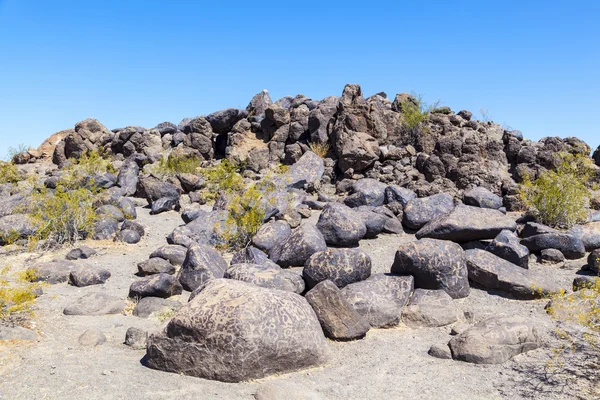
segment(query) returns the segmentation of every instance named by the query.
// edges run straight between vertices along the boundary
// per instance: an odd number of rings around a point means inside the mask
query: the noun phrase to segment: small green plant
[[[11,183],[16,183],[22,180],[22,179],[16,166],[12,162],[8,162],[0,161],[0,184]]]
[[[161,323],[167,320],[169,320],[173,318],[177,313],[173,308],[169,308],[157,314],[156,316]]]
[[[326,157],[329,151],[330,147],[328,143],[313,142],[309,142],[309,148],[318,156],[322,158]]]
[[[7,155],[6,156],[6,160],[11,161],[18,154],[25,152],[30,148],[26,145],[22,143],[20,144],[19,144],[15,147],[8,147]]]
[[[414,94],[409,98],[402,102],[401,108],[400,121],[405,132],[405,143],[419,148],[420,137],[422,133],[426,133],[427,129],[425,125],[430,118],[431,108],[426,105],[422,99],[422,96]]]
[[[257,185],[253,185],[252,187],[233,196],[230,200],[228,206],[228,217],[225,223],[225,227],[219,234],[226,244],[222,247],[230,248],[235,250],[246,247],[262,225],[264,220],[266,210],[265,192],[260,190]]]
[[[533,182],[526,176],[520,188],[519,197],[540,222],[551,226],[568,228],[577,223],[584,222],[587,217],[586,206],[591,196],[591,192],[587,186],[591,177],[591,162],[587,156],[559,153],[560,162],[556,170],[543,171]]]
[[[172,176],[183,173],[190,173],[194,174],[199,172],[200,168],[200,159],[195,155],[189,155],[185,156],[170,154],[169,156],[161,158],[152,172],[158,175],[168,176]]]
[[[67,243],[74,243],[86,237],[92,230],[97,217],[94,206],[95,197],[93,192],[85,188],[81,188],[73,190],[65,190],[59,187],[54,193],[44,190],[33,194],[29,205],[28,214],[36,227],[36,232],[32,239],[37,240],[49,239],[60,245]]]
[[[16,281],[13,279],[9,280],[8,277],[10,269],[6,266],[0,270],[0,321],[6,323],[21,324],[29,318],[33,316],[33,307],[37,296],[36,291],[40,284],[30,282],[19,277]]]
[[[87,151],[78,159],[73,158],[68,160],[71,163],[62,170],[62,174],[58,183],[57,187],[67,190],[76,189],[86,185],[89,188],[93,188],[93,183],[89,177],[95,174],[101,175],[108,172],[112,174],[116,172],[109,159],[105,155],[102,149],[94,151]]]
[[[245,186],[243,178],[239,172],[240,166],[232,160],[224,159],[217,164],[199,171],[206,181],[206,185],[202,192],[202,195],[205,201],[209,201],[214,200],[222,194],[229,196],[236,193],[242,192],[245,188]]]

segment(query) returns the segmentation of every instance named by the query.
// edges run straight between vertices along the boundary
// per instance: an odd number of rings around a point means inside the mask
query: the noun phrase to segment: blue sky
[[[127,125],[154,126],[161,121],[179,122],[182,118],[204,114],[228,107],[245,107],[253,95],[266,87],[274,98],[301,93],[315,99],[340,94],[346,83],[360,83],[366,96],[383,90],[391,97],[398,92],[416,92],[429,102],[441,101],[455,110],[467,109],[477,114],[482,107],[488,110],[493,120],[523,131],[526,138],[537,139],[546,136],[578,136],[594,147],[600,145],[600,130],[597,120],[600,107],[600,1],[373,1],[367,2],[337,1],[174,1],[134,0],[124,1],[0,0],[0,154],[20,143],[37,146],[52,133],[69,128],[86,117],[97,118],[110,129]]]

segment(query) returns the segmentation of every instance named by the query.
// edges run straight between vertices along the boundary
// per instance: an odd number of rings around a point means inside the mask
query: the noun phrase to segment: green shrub
[[[35,193],[31,196],[31,202],[28,206],[28,214],[36,227],[36,233],[32,240],[42,240],[49,239],[60,245],[67,243],[74,243],[85,238],[93,229],[94,224],[98,217],[94,206],[95,196],[93,192],[85,188],[81,188],[73,190],[66,190],[59,188],[53,193],[45,190]]]
[[[246,247],[263,224],[266,210],[265,192],[262,192],[255,184],[248,189],[234,195],[229,199],[228,208],[228,217],[225,223],[225,229],[220,232],[221,239],[225,242],[224,246],[235,250]]]
[[[587,219],[586,207],[591,196],[591,192],[587,186],[591,177],[591,162],[588,157],[580,155],[574,155],[566,153],[560,153],[556,156],[561,160],[556,170],[543,171],[536,180],[532,181],[526,177],[520,188],[519,197],[539,221],[550,226],[568,228]]]
[[[67,190],[76,189],[84,186],[93,187],[93,182],[90,181],[89,177],[95,174],[114,173],[116,172],[110,161],[104,153],[102,149],[95,151],[88,151],[82,154],[81,158],[75,159],[76,158],[69,159],[70,164],[62,169],[62,174],[58,183],[57,187]]]
[[[21,143],[22,144],[19,144],[15,147],[9,147],[7,152],[6,159],[6,160],[11,161],[18,154],[28,151],[29,147],[29,146],[26,145]]]
[[[6,162],[0,161],[0,184],[11,183],[16,183],[22,180],[22,179],[18,171],[16,166],[11,162]]]
[[[410,98],[402,102],[401,107],[400,121],[405,134],[405,144],[409,144],[414,146],[418,149],[420,148],[419,141],[422,134],[427,132],[426,122],[429,120],[432,107],[427,107],[420,95],[412,95]]]
[[[23,276],[19,275],[17,279],[8,279],[10,268],[7,266],[0,270],[0,321],[7,323],[19,324],[29,318],[33,315],[33,307],[37,296],[36,289],[41,285],[38,283],[32,283]]]
[[[152,172],[158,175],[167,176],[173,176],[182,173],[190,173],[194,174],[199,172],[200,168],[200,159],[195,155],[184,156],[171,154],[167,157],[163,157],[154,168]]]
[[[200,174],[205,178],[205,187],[202,191],[202,195],[205,201],[215,200],[217,198],[222,194],[227,195],[235,194],[245,190],[245,186],[243,178],[239,172],[240,166],[232,160],[222,159],[221,161],[213,166],[206,168],[200,170]]]

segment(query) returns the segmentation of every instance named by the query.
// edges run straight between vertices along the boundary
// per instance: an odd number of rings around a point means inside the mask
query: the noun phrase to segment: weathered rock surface
[[[342,246],[346,247],[355,245],[366,235],[367,231],[366,225],[357,213],[347,206],[339,203],[329,203],[324,208],[320,216],[316,227],[322,233],[326,243],[330,245]]]
[[[453,242],[431,239],[423,239],[412,242],[402,243],[397,250],[394,262],[391,268],[391,272],[403,275],[413,275],[415,287],[426,289],[441,289],[445,291],[453,298],[463,298],[468,296],[470,291],[467,267],[465,260],[465,253],[459,245]]]
[[[121,299],[104,293],[100,293],[89,293],[81,297],[71,304],[65,307],[63,311],[64,315],[81,315],[96,316],[121,313],[125,306],[125,302]]]
[[[532,252],[538,252],[545,249],[556,249],[562,252],[567,259],[578,259],[584,257],[586,252],[585,247],[581,239],[573,235],[562,233],[547,233],[545,234],[536,235],[525,238],[521,242],[521,244],[527,247]]]
[[[182,287],[176,277],[172,275],[162,273],[160,274],[152,275],[135,282],[130,286],[129,293],[129,297],[132,298],[157,297],[166,298],[182,293]]]
[[[428,197],[422,198],[416,198],[409,200],[404,209],[403,219],[403,223],[407,228],[416,230],[420,229],[436,217],[447,214],[454,209],[454,202],[451,196],[444,194],[439,194]]]
[[[402,310],[408,302],[414,288],[414,280],[412,276],[403,276],[380,274],[375,274],[366,280],[348,285],[342,289],[342,293],[346,299],[360,315],[364,317],[373,328],[388,328],[399,324],[402,314]]]
[[[415,289],[415,290],[408,304],[404,309],[402,313],[402,320],[404,324],[412,328],[421,327],[439,327],[449,325],[458,321],[458,310],[450,296],[445,291],[441,290]]]
[[[318,229],[313,225],[307,224],[293,230],[290,236],[283,240],[270,250],[269,255],[270,259],[282,267],[299,266],[303,266],[308,259],[315,253],[325,250],[327,247],[324,237]]]
[[[494,209],[496,210],[502,207],[503,201],[501,197],[493,193],[489,190],[483,187],[477,187],[465,192],[463,199],[466,205],[474,206],[476,207]]]
[[[182,307],[182,304],[177,301],[156,297],[145,297],[140,299],[139,299],[133,311],[133,315],[142,318],[147,318],[156,315],[172,314],[177,311]]]
[[[514,232],[508,230],[504,230],[487,246],[486,250],[501,258],[506,260],[523,268],[528,268],[529,258],[529,249],[521,244],[518,237]]]
[[[209,246],[193,243],[188,249],[187,254],[180,271],[179,281],[184,289],[188,291],[193,291],[211,279],[216,279],[223,278],[228,265],[218,252]]]
[[[417,239],[426,238],[449,240],[461,243],[478,240],[493,239],[504,230],[515,231],[517,227],[515,221],[499,211],[491,209],[460,205],[448,214],[434,218],[416,234]]]
[[[568,233],[580,239],[583,243],[586,251],[590,252],[596,249],[600,248],[600,229],[594,226],[586,225],[578,225],[571,229]]]
[[[253,284],[261,287],[293,292],[299,294],[303,293],[305,289],[305,284],[302,278],[298,273],[280,268],[278,265],[260,265],[243,263],[245,264],[234,264],[225,271],[225,278],[237,280]]]
[[[261,378],[272,374],[288,372],[319,365],[327,360],[329,351],[319,322],[313,310],[304,298],[293,293],[267,289],[234,280],[224,279],[210,281],[168,324],[164,330],[149,336],[145,363],[151,368],[210,379],[232,382]]]
[[[67,281],[72,270],[76,268],[74,262],[59,260],[50,262],[38,264],[30,269],[30,272],[34,277],[33,281],[40,282],[38,281],[45,282],[49,284],[55,284],[65,282]]]
[[[303,276],[309,289],[313,287],[320,282],[327,280],[332,281],[338,288],[342,288],[349,284],[364,280],[371,276],[371,259],[363,250],[357,249],[333,248],[328,248],[327,250],[321,251],[314,254],[307,260],[303,270]]]
[[[353,183],[352,188],[352,194],[346,197],[344,201],[345,204],[350,207],[369,206],[373,206],[375,207],[383,205],[385,200],[385,192],[387,185],[372,178],[363,178]]]
[[[69,277],[69,283],[74,286],[81,287],[103,284],[112,274],[106,269],[88,266],[78,266],[71,271]]]
[[[277,244],[289,237],[291,233],[291,229],[288,223],[284,221],[271,221],[261,227],[253,238],[252,243],[257,247],[268,252]]]
[[[185,260],[187,253],[187,248],[183,246],[177,245],[166,245],[156,249],[152,254],[151,252],[150,258],[158,257],[167,260],[172,264],[176,266],[181,266]]]
[[[540,338],[536,328],[531,322],[524,318],[518,317],[495,317],[480,322],[461,334],[452,339],[449,343],[453,358],[457,360],[480,364],[500,364],[519,354],[535,349],[541,346]]]
[[[138,275],[143,276],[152,275],[161,273],[174,274],[176,270],[175,266],[169,261],[159,257],[153,257],[142,262],[138,263]]]
[[[134,349],[140,350],[146,348],[147,344],[148,333],[140,328],[130,327],[126,332],[124,344]]]

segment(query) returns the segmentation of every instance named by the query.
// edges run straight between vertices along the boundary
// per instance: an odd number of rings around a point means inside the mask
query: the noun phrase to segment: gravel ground
[[[160,328],[162,322],[154,318],[144,319],[129,315],[99,316],[63,316],[62,311],[65,306],[86,293],[102,292],[126,299],[130,284],[135,280],[136,264],[146,259],[155,248],[165,243],[165,236],[182,223],[178,213],[172,212],[150,217],[147,209],[138,208],[138,221],[145,226],[148,234],[140,244],[132,246],[93,242],[87,244],[99,250],[100,255],[87,262],[109,269],[113,276],[103,285],[79,288],[63,284],[47,286],[38,301],[38,309],[34,324],[41,338],[36,342],[6,342],[0,345],[0,399],[198,399],[252,399],[258,387],[264,384],[291,382],[318,393],[325,399],[508,399],[531,398],[557,399],[572,398],[570,393],[547,393],[540,397],[534,392],[522,393],[527,377],[514,372],[514,366],[544,361],[548,352],[543,348],[516,357],[503,365],[477,365],[433,358],[426,353],[432,344],[445,344],[450,338],[450,327],[412,330],[405,327],[382,330],[371,330],[363,340],[345,343],[330,342],[333,355],[328,364],[322,367],[245,383],[229,384],[151,370],[140,364],[145,351],[131,349],[123,344],[126,330],[132,326],[152,331]],[[456,301],[461,310],[473,312],[475,321],[498,315],[520,315],[532,318],[547,342],[556,325],[544,312],[545,300],[531,301],[517,301],[474,288],[469,297]],[[382,235],[377,239],[361,241],[361,246],[373,259],[373,272],[389,272],[398,243],[414,239],[414,235]],[[543,271],[568,288],[582,260],[563,267],[533,264],[530,268]],[[0,265],[9,264],[16,271],[37,262],[63,256],[67,250],[34,259],[32,253],[0,257]],[[76,338],[88,328],[100,329],[106,336],[107,342],[95,348],[80,347]],[[315,222],[318,216],[314,215],[304,223]],[[188,298],[185,292],[180,298],[183,303]]]

